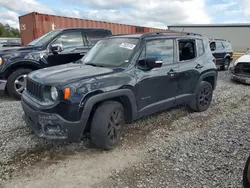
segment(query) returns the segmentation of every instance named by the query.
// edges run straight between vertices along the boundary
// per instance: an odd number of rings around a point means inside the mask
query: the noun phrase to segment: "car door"
[[[175,75],[178,71],[178,63],[175,62],[175,44],[173,39],[166,38],[168,39],[157,39],[147,40],[145,45],[138,60],[138,63],[142,59],[144,63],[146,59],[151,57],[155,58],[159,61],[163,61],[162,67],[147,70],[145,64],[137,64],[136,74],[137,82],[135,89],[138,108],[140,117],[165,109],[174,105],[175,101],[175,97],[177,92],[177,83]]]
[[[61,34],[60,36],[49,45],[50,46],[54,44],[58,44],[62,45],[63,49],[61,52],[55,53],[50,52],[47,58],[49,58],[47,60],[49,64],[49,66],[53,66],[73,62],[78,60],[83,56],[81,47],[82,49],[84,46],[83,35],[81,30],[79,29],[80,30],[68,31],[66,32]]]
[[[189,100],[192,95],[194,94],[200,75],[203,70],[204,63],[203,56],[204,54],[205,56],[205,50],[203,42],[203,40],[199,39],[185,39],[181,38],[183,39],[177,39],[178,49],[178,60],[179,70],[177,76],[178,82],[178,86],[176,99],[176,103],[179,104],[184,103]],[[191,48],[188,51],[187,48]]]

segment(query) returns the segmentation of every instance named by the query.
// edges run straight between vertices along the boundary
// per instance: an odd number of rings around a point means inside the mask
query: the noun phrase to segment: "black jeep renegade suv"
[[[27,76],[27,87],[22,96],[22,106],[25,113],[25,118],[32,126],[36,134],[41,137],[51,139],[65,139],[71,142],[80,140],[84,132],[90,132],[92,142],[97,146],[104,149],[111,149],[117,144],[121,135],[125,123],[129,123],[141,117],[181,104],[188,104],[191,109],[198,112],[205,111],[210,105],[217,80],[217,70],[214,62],[214,58],[211,52],[208,39],[204,37],[193,34],[188,35],[180,34],[180,35],[164,33],[149,33],[145,34],[113,36],[102,39],[78,62],[38,70],[31,73]]]

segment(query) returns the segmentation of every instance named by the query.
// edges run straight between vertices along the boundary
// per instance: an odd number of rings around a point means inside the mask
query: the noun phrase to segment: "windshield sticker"
[[[123,43],[119,46],[122,48],[125,48],[131,50],[133,50],[136,45],[127,43]]]

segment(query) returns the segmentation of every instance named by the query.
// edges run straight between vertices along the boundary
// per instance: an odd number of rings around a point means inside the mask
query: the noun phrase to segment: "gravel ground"
[[[242,171],[250,150],[250,86],[235,83],[230,80],[227,72],[220,72],[218,83],[210,109],[202,113],[190,113],[185,106],[170,110],[139,120],[128,127],[121,146],[111,152],[100,152],[94,149],[90,149],[87,139],[81,143],[66,145],[59,142],[49,142],[38,138],[30,132],[30,130],[22,120],[22,113],[20,102],[3,99],[0,99],[0,114],[3,114],[0,124],[0,179],[9,181],[1,183],[7,187],[20,186],[16,187],[73,187],[77,186],[92,187],[196,187],[241,187],[241,181]],[[18,175],[16,171],[25,166],[22,176]],[[39,161],[52,161],[52,166]],[[27,167],[40,162],[40,167],[35,166]],[[58,177],[51,181],[51,176]],[[39,168],[46,165],[46,168]]]

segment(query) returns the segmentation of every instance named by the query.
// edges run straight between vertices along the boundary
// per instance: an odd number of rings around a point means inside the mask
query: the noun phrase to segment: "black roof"
[[[184,33],[178,32],[174,33],[168,32],[150,32],[148,33],[141,34],[137,34],[121,35],[113,35],[109,37],[111,38],[116,37],[133,38],[146,38],[151,37],[168,36],[174,36],[178,37],[182,36],[184,37],[191,36],[189,37],[194,36],[202,37],[202,35],[193,33],[188,33],[182,32]]]

